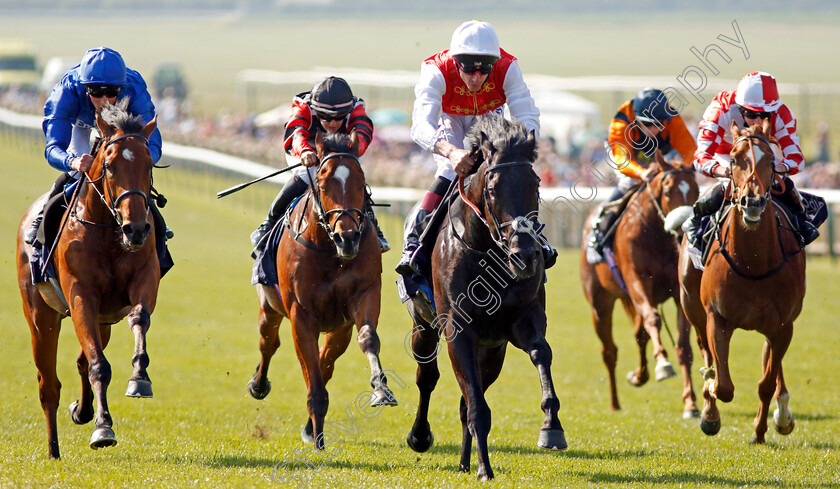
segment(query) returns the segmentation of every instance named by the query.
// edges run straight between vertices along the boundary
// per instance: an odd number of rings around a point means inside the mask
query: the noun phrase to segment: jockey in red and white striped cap
[[[746,74],[739,83],[735,91],[722,91],[713,98],[700,123],[694,162],[695,168],[707,176],[721,178],[725,184],[730,174],[730,152],[733,144],[730,128],[734,120],[740,128],[760,124],[769,118],[772,136],[780,143],[781,151],[776,154],[775,167],[776,172],[784,175],[785,193],[780,197],[796,214],[798,228],[806,245],[819,236],[819,231],[810,223],[805,215],[800,196],[793,183],[786,175],[794,175],[804,167],[804,158],[796,131],[797,123],[794,114],[780,99],[776,79],[766,72],[757,71]],[[700,223],[700,219],[721,207],[724,196],[724,186],[719,183],[696,202],[693,215],[683,227],[694,245],[693,235]]]

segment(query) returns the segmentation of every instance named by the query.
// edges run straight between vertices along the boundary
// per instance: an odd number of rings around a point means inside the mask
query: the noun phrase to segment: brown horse
[[[564,432],[558,417],[559,401],[555,392],[550,370],[552,351],[545,338],[547,323],[545,311],[544,265],[536,221],[539,202],[539,179],[531,164],[536,157],[534,133],[526,134],[524,125],[507,121],[499,116],[479,119],[468,135],[469,143],[480,152],[479,166],[466,191],[449,208],[448,218],[434,245],[431,266],[437,317],[430,321],[413,313],[415,324],[411,334],[411,352],[418,364],[416,380],[420,395],[415,421],[406,441],[414,451],[423,452],[430,448],[434,440],[428,419],[430,397],[440,376],[436,357],[441,336],[447,341],[450,360],[461,391],[460,412],[462,427],[460,470],[469,473],[472,444],[474,438],[478,462],[477,478],[487,480],[494,476],[489,462],[488,435],[491,428],[491,412],[483,394],[500,375],[508,342],[528,353],[538,372],[543,395],[541,405],[545,418],[536,444],[543,449],[567,449]]]
[[[33,284],[29,262],[32,248],[23,242],[23,236],[47,195],[42,196],[28,209],[20,224],[17,240],[17,269],[24,311],[31,330],[34,360],[38,373],[40,401],[47,420],[49,456],[55,459],[60,457],[56,421],[61,386],[56,371],[57,344],[62,319],[69,315],[72,319],[81,348],[76,362],[82,382],[81,401],[72,403],[70,409],[72,420],[80,425],[94,419],[94,393],[96,401],[95,427],[89,443],[93,449],[117,444],[107,403],[107,389],[111,379],[111,368],[103,352],[109,341],[112,325],[127,316],[129,325],[135,336],[134,369],[126,395],[134,397],[152,397],[151,383],[145,369],[149,364],[145,338],[156,303],[160,272],[155,246],[155,232],[149,209],[153,162],[148,147],[148,137],[156,127],[156,119],[144,125],[141,117],[129,115],[122,105],[107,107],[95,121],[104,140],[88,173],[79,181],[78,198],[63,217],[64,229],[54,248],[53,261],[62,296],[47,282]]]
[[[620,409],[616,384],[617,349],[612,336],[612,315],[615,301],[619,299],[633,323],[640,357],[640,366],[627,374],[629,384],[639,387],[649,380],[645,347],[650,339],[653,344],[653,354],[656,359],[655,377],[658,382],[676,375],[660,338],[662,319],[656,306],[672,298],[677,302],[678,318],[678,341],[674,348],[682,369],[684,382],[682,397],[684,405],[683,416],[689,418],[698,415],[690,374],[692,359],[689,325],[679,306],[679,293],[677,276],[678,244],[671,230],[666,229],[666,216],[688,213],[699,194],[694,172],[688,169],[675,168],[668,164],[657,150],[658,161],[650,166],[658,171],[650,182],[643,185],[630,199],[623,217],[617,225],[612,246],[616,266],[627,287],[622,287],[605,262],[593,264],[587,262],[587,235],[598,209],[594,210],[585,224],[581,250],[580,272],[584,293],[591,307],[596,332],[602,344],[602,357],[609,373],[612,410]]]
[[[247,389],[254,398],[263,399],[272,388],[267,376],[269,362],[279,346],[279,325],[284,317],[290,318],[295,347],[308,390],[307,405],[309,418],[301,434],[304,441],[313,443],[318,450],[324,448],[323,429],[329,402],[326,384],[332,376],[335,362],[349,345],[354,323],[358,329],[357,341],[370,362],[372,394],[371,406],[396,405],[396,400],[389,388],[379,360],[380,341],[376,331],[380,312],[381,280],[381,250],[375,233],[364,211],[365,177],[358,158],[358,141],[354,131],[349,135],[337,133],[325,136],[319,131],[316,136],[316,149],[321,162],[317,174],[317,183],[300,201],[289,215],[276,255],[278,288],[257,285],[260,308],[258,323],[261,336],[259,346],[262,358]],[[326,333],[319,359],[318,342],[320,333]]]
[[[778,407],[773,417],[777,431],[785,436],[794,429],[794,419],[788,407],[789,395],[784,381],[782,359],[791,341],[794,321],[801,311],[805,290],[805,256],[797,236],[784,216],[771,199],[771,186],[776,178],[769,120],[762,125],[740,130],[734,122],[731,131],[734,143],[731,153],[731,208],[714,240],[709,243],[710,248],[703,273],[694,268],[688,255],[686,239],[682,244],[679,267],[682,304],[688,318],[695,327],[705,363],[704,406],[701,419],[701,428],[708,436],[719,432],[721,423],[716,401],[730,402],[735,395],[728,364],[730,338],[736,328],[758,331],[766,336],[762,356],[763,374],[758,384],[759,410],[754,420],[754,434],[750,443],[764,443],[770,402],[775,392]]]

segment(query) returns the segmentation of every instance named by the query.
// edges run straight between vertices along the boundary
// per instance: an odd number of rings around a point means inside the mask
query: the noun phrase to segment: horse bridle
[[[772,183],[766,189],[756,173],[757,169],[757,162],[755,156],[752,139],[762,141],[770,147],[772,156],[772,147],[770,141],[761,136],[755,135],[746,135],[739,138],[733,142],[732,147],[733,148],[743,141],[747,141],[749,145],[749,151],[750,157],[748,161],[751,165],[751,170],[742,187],[735,187],[734,182],[732,183],[733,187],[731,202],[742,207],[747,207],[747,186],[750,181],[754,179],[758,184],[763,194],[765,202],[769,202],[770,198]],[[778,176],[775,170],[775,166],[771,164],[772,180],[776,180]],[[784,189],[784,182],[781,183]]]
[[[805,247],[801,243],[797,250],[786,252],[780,231],[777,236],[779,245],[782,255],[782,261],[775,267],[761,274],[753,274],[739,269],[727,250],[724,235],[729,236],[721,230],[722,225],[717,231],[718,250],[732,270],[741,277],[752,280],[761,280],[776,274],[783,268],[791,257],[802,251]],[[770,198],[772,183],[766,190],[756,175],[756,168],[757,164],[752,143],[752,138],[761,141],[771,147],[771,142],[762,136],[752,135],[739,137],[733,144],[733,148],[745,140],[749,143],[752,167],[751,171],[743,185],[744,191],[741,191],[741,187],[735,187],[731,200],[733,205],[745,205],[746,194],[739,199],[735,196],[735,189],[740,193],[745,192],[747,183],[755,177],[764,195],[767,203],[771,202]],[[771,166],[773,180],[778,179],[784,192],[784,183],[775,170],[775,166]],[[781,222],[777,214],[776,217],[777,222],[781,227]],[[731,225],[731,218],[727,221],[727,225]],[[741,199],[744,203],[737,201]]]
[[[331,215],[337,214],[333,222],[337,222],[342,216],[346,215],[350,217],[354,223],[359,233],[363,233],[367,224],[364,211],[357,208],[339,208],[326,211],[322,202],[320,185],[315,185],[312,178],[308,178],[312,194],[316,203],[316,211],[318,214],[318,224],[328,235],[332,239],[335,234],[335,230],[329,219]],[[330,159],[341,157],[348,157],[360,164],[360,159],[355,155],[351,153],[342,152],[327,155],[321,160],[318,167]],[[358,213],[358,218],[353,214]]]
[[[662,198],[662,192],[658,198],[653,194],[653,193],[648,182],[645,182],[645,186],[647,191],[650,196],[658,215],[664,224],[666,216],[662,208],[659,203],[659,199]],[[675,173],[687,173],[691,174],[695,173],[691,170],[683,169],[672,169],[661,173],[662,178],[664,181],[665,176]]]
[[[102,166],[102,174],[96,179],[92,179],[87,173],[83,173],[88,179],[91,186],[99,196],[101,200],[113,217],[117,226],[122,226],[123,220],[116,208],[122,200],[134,195],[139,195],[143,197],[146,212],[148,213],[150,208],[149,197],[146,192],[139,189],[130,189],[123,192],[115,198],[113,198],[114,192],[109,179],[105,178],[107,172],[113,173],[113,169],[108,163],[104,162],[104,152],[111,145],[119,141],[127,139],[140,139],[148,148],[149,144],[148,139],[141,135],[135,134],[124,134],[106,141],[96,152],[98,157],[103,159]],[[74,210],[73,215],[77,220],[85,224],[106,227],[114,226],[116,224],[103,224],[87,221],[78,217]],[[100,191],[95,184],[101,180],[103,181],[103,192]],[[111,203],[106,198],[106,194],[110,197]]]
[[[459,176],[458,187],[459,196],[475,213],[478,218],[487,228],[494,243],[503,250],[509,249],[506,244],[507,238],[502,234],[502,230],[507,227],[512,227],[513,231],[512,236],[518,234],[528,234],[536,238],[544,226],[537,221],[536,226],[529,216],[518,216],[508,221],[500,222],[498,217],[492,205],[486,205],[490,216],[489,222],[475,203],[469,200],[464,190],[464,179]],[[485,166],[484,174],[504,168],[516,166],[527,165],[533,168],[532,162],[525,160],[515,160]],[[491,196],[485,179],[482,192],[485,201],[489,204]]]

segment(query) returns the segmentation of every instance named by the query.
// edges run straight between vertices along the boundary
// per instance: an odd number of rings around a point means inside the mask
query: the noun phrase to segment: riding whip
[[[275,176],[298,167],[302,165],[302,163],[297,163],[267,175],[248,182],[243,183],[224,190],[217,193],[217,198],[220,198],[243,189],[253,184],[258,182]]]

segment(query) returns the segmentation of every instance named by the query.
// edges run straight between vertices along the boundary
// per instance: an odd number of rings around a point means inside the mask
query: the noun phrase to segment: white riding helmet
[[[765,72],[752,72],[744,76],[739,83],[736,90],[735,102],[744,108],[758,112],[774,112],[783,104],[779,98],[778,90],[775,78],[771,75]]]
[[[492,56],[496,58],[500,58],[500,49],[499,40],[495,30],[490,23],[473,20],[462,23],[454,32],[451,39],[449,54],[453,57],[457,55],[473,55]]]

